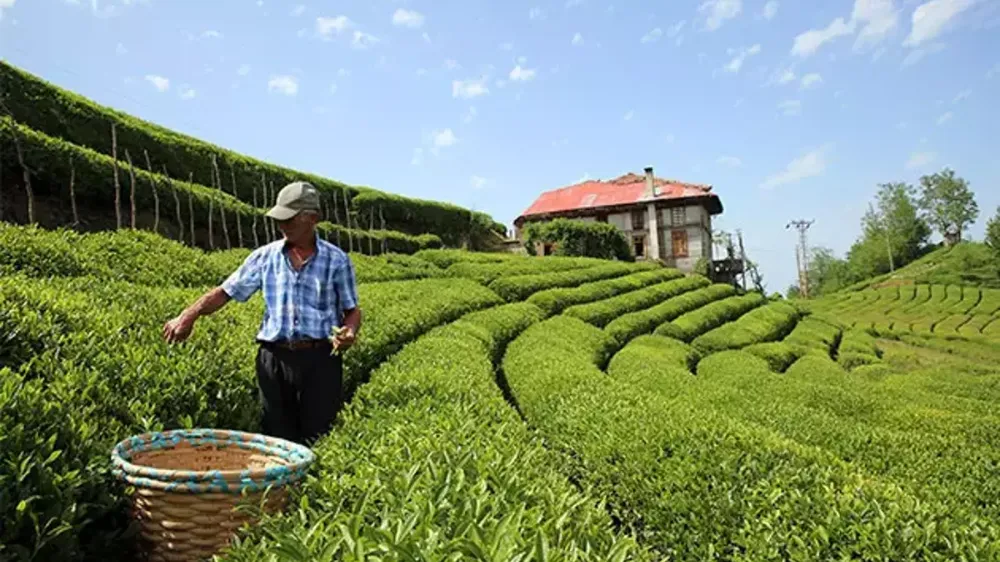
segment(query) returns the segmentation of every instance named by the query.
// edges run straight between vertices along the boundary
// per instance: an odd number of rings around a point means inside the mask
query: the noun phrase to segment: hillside
[[[189,242],[204,248],[232,247],[243,237],[243,246],[251,246],[251,236],[240,237],[237,216],[247,221],[267,208],[278,188],[300,178],[312,182],[323,194],[324,220],[345,230],[386,232],[372,236],[406,241],[395,248],[409,251],[430,246],[414,241],[414,237],[431,236],[447,246],[489,247],[507,228],[482,212],[474,212],[449,203],[403,197],[364,186],[351,186],[337,181],[256,160],[101,105],[8,64],[0,60],[0,93],[5,111],[0,113],[0,201],[0,219],[29,223],[22,163],[29,169],[36,200],[35,222],[50,228],[72,223],[71,202],[75,196],[81,224],[91,230],[114,228],[119,224],[115,209],[130,224],[133,183],[138,224],[178,240],[187,233]],[[116,159],[120,186],[118,200],[115,196],[113,165]],[[363,232],[352,237],[366,239]]]
[[[846,293],[807,303],[774,300],[655,265],[555,257],[535,258],[428,248],[409,256],[354,256],[366,320],[359,343],[345,354],[345,379],[353,397],[334,430],[315,447],[319,459],[289,514],[264,521],[221,559],[242,561],[300,559],[648,560],[877,559],[910,560],[997,559],[1000,553],[1000,480],[995,442],[1000,333],[992,328],[1000,303],[993,289],[901,286]],[[125,495],[107,471],[111,445],[142,430],[195,426],[256,430],[252,336],[263,312],[260,296],[201,320],[189,342],[172,348],[161,341],[161,324],[238,264],[246,251],[204,252],[146,233],[81,234],[5,226],[0,236],[0,334],[0,429],[0,464],[20,467],[17,480],[1,474],[0,533],[0,559],[121,560],[127,556]],[[975,337],[962,337],[964,325],[950,319],[958,334],[919,330],[944,314],[979,316]],[[906,323],[911,333],[878,330],[882,316]]]
[[[978,242],[964,241],[952,246],[942,246],[929,252],[913,262],[892,272],[869,279],[844,288],[839,292],[847,292],[883,286],[905,284],[948,284],[1000,288],[1000,267],[987,246]]]

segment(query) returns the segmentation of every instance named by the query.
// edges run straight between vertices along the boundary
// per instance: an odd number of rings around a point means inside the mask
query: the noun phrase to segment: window
[[[634,255],[637,257],[645,257],[645,251],[644,236],[638,235],[640,236],[633,236],[633,245]]]
[[[684,226],[686,221],[686,207],[676,207],[671,209],[671,222],[673,226]]]
[[[688,241],[687,230],[672,230],[672,251],[673,257],[678,258],[688,257]]]
[[[645,230],[645,213],[643,209],[632,210],[631,216],[632,230]]]
[[[596,221],[598,222],[607,223],[608,221],[608,215],[605,213],[601,213],[596,216]]]

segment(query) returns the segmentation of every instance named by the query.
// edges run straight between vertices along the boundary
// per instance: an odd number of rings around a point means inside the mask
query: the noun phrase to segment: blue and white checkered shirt
[[[340,326],[344,312],[358,306],[358,299],[354,268],[349,256],[336,246],[316,236],[316,250],[299,271],[295,271],[285,249],[286,241],[278,240],[256,249],[248,256],[242,265],[223,282],[222,289],[235,301],[246,302],[257,290],[262,290],[265,303],[265,312],[257,339],[264,341],[311,339],[325,339],[329,337],[334,326]]]

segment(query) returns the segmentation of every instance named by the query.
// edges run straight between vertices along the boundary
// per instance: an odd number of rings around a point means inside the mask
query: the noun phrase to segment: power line
[[[811,225],[816,221],[812,220],[802,220],[800,219],[791,221],[786,224],[786,230],[794,226],[799,232],[800,241],[796,251],[796,258],[798,273],[800,294],[805,298],[809,298],[808,275],[808,257],[807,250],[808,246],[806,232]]]

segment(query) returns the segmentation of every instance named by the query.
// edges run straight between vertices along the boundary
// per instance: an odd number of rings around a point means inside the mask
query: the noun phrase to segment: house
[[[586,181],[542,193],[514,222],[516,239],[521,240],[524,226],[528,223],[564,218],[611,223],[623,231],[632,244],[637,259],[659,259],[670,266],[690,272],[699,258],[712,259],[712,217],[722,213],[722,204],[717,194],[711,192],[711,186],[679,182],[654,177],[652,167],[646,167],[644,176],[631,173],[606,181]],[[539,254],[547,253],[546,248],[540,248]]]

